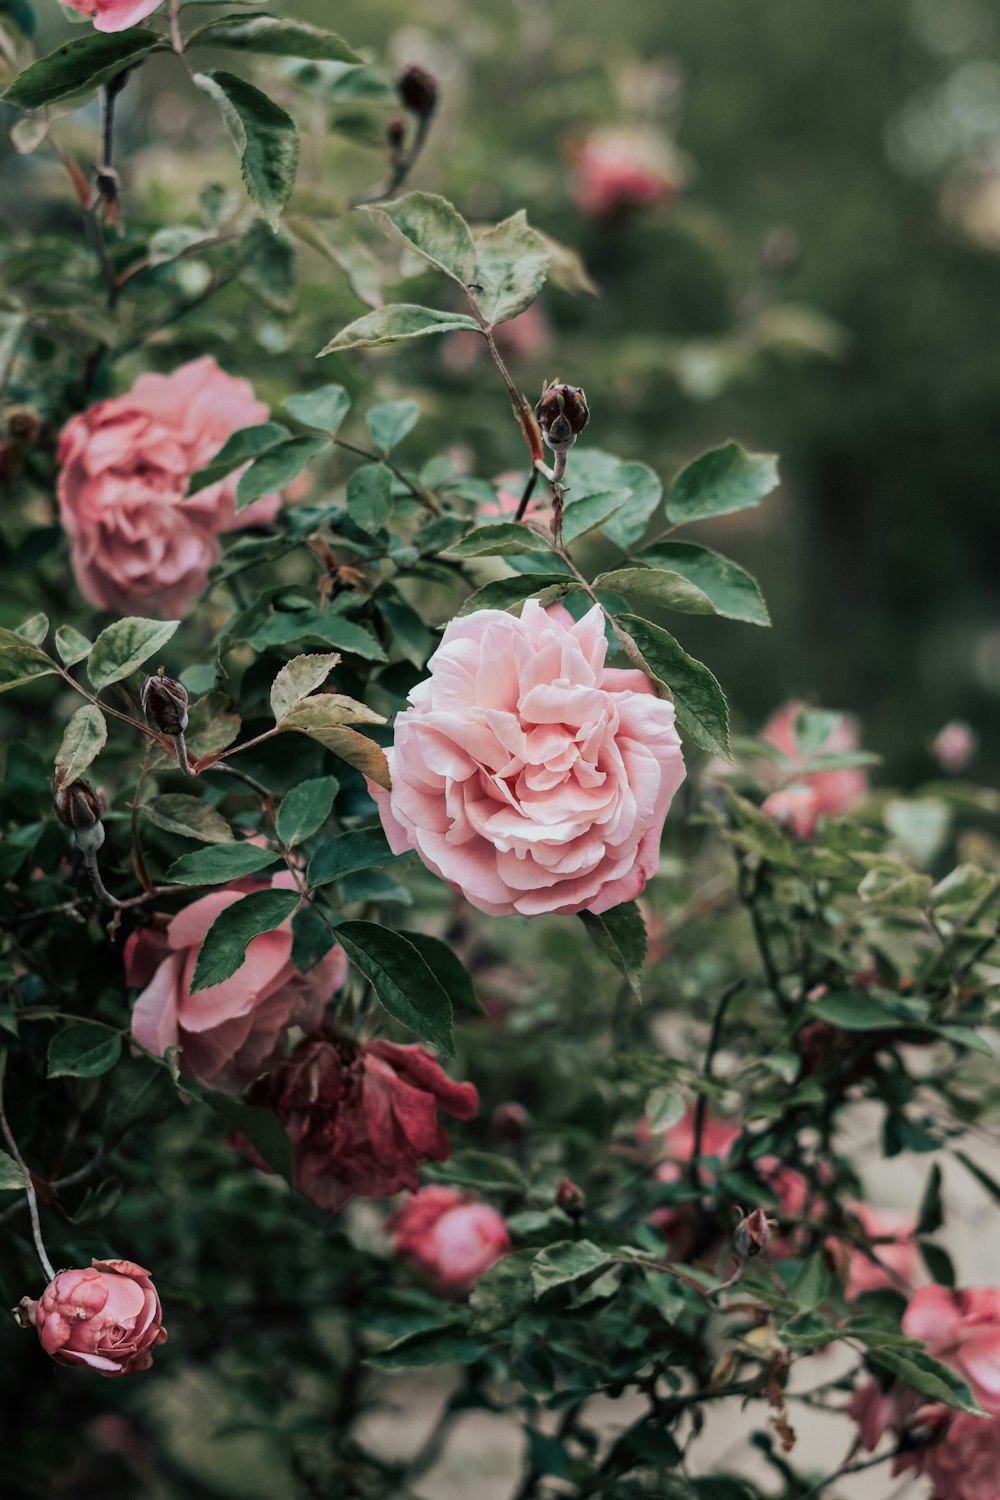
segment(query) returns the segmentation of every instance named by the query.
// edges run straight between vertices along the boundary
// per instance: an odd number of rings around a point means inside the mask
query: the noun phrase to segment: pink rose
[[[884,1435],[897,1421],[897,1404],[895,1387],[885,1392],[876,1380],[868,1380],[855,1392],[847,1408],[848,1413],[858,1426],[860,1442],[867,1451],[874,1451]]]
[[[672,704],[658,697],[642,671],[607,669],[603,616],[597,605],[578,623],[560,605],[545,609],[529,599],[519,619],[498,610],[482,610],[451,622],[429,664],[432,675],[410,693],[409,706],[395,718],[394,746],[387,751],[393,782],[391,794],[370,783],[390,846],[396,854],[414,848],[427,866],[490,915],[601,912],[637,896],[657,868],[663,822],[685,772]]]
[[[940,1429],[937,1442],[915,1453],[902,1455],[894,1467],[895,1473],[911,1467],[931,1481],[933,1500],[1000,1500],[1000,1420],[995,1417],[987,1420],[968,1414],[955,1414],[943,1408],[932,1408],[927,1414],[928,1421],[935,1421]],[[922,1411],[917,1419],[925,1417]]]
[[[252,1101],[275,1110],[293,1141],[295,1187],[322,1207],[336,1212],[353,1196],[382,1197],[419,1186],[419,1163],[446,1160],[450,1154],[450,1140],[436,1113],[439,1109],[459,1120],[473,1119],[478,1109],[478,1094],[473,1084],[452,1082],[429,1053],[417,1045],[400,1045],[380,1040],[361,1045],[346,1037],[305,1037],[289,1058],[258,1083],[251,1095]],[[264,1164],[249,1150],[257,1165]]]
[[[143,1371],[152,1365],[151,1348],[166,1341],[160,1301],[147,1271],[128,1260],[92,1260],[91,1268],[61,1270],[36,1302],[26,1298],[20,1304],[37,1330],[43,1349],[60,1363],[89,1366],[102,1376],[114,1377]]]
[[[102,32],[118,32],[137,24],[149,16],[158,8],[162,0],[61,0],[80,15],[92,18],[95,29]]]
[[[492,482],[498,487],[495,501],[482,501],[476,506],[477,520],[493,524],[503,521],[513,521],[519,507],[528,475],[527,471],[505,473]],[[537,489],[525,511],[525,519],[543,519],[549,514],[550,501]]]
[[[837,1239],[828,1240],[828,1249],[846,1272],[845,1298],[850,1301],[863,1293],[884,1288],[909,1288],[918,1279],[920,1268],[918,1249],[913,1237],[916,1231],[916,1216],[905,1211],[876,1208],[863,1202],[855,1202],[845,1205],[872,1241],[887,1240],[873,1245],[873,1257],[864,1250]]]
[[[287,1028],[295,1024],[308,1031],[320,1025],[327,1002],[344,981],[347,965],[343,950],[336,946],[305,976],[291,962],[292,934],[291,919],[250,941],[244,962],[230,979],[191,995],[190,985],[200,945],[218,915],[251,890],[268,889],[264,881],[243,881],[202,897],[175,915],[160,940],[148,931],[130,936],[125,948],[126,976],[129,985],[145,985],[133,1009],[132,1034],[137,1042],[160,1056],[179,1043],[181,1072],[223,1091],[240,1092],[279,1057]],[[269,882],[272,889],[294,889],[293,876],[284,871]]]
[[[418,1191],[388,1222],[395,1254],[422,1270],[436,1290],[444,1295],[461,1296],[468,1292],[482,1274],[509,1252],[511,1245],[505,1222],[496,1210],[485,1204],[469,1201],[461,1194],[447,1187],[433,1186]]]
[[[932,1356],[949,1364],[966,1379],[980,1405],[994,1415],[1000,1415],[1000,1290],[990,1288],[948,1289],[934,1284],[919,1289],[911,1299],[902,1321],[903,1330],[910,1336],[925,1341]]]
[[[659,203],[670,203],[680,190],[679,174],[663,142],[645,132],[623,129],[607,129],[592,133],[574,152],[577,177],[575,196],[580,211],[592,218],[611,221],[631,211]]]
[[[820,816],[837,817],[846,812],[864,796],[868,788],[867,773],[860,768],[797,774],[797,767],[802,764],[795,737],[795,724],[804,705],[792,701],[771,716],[761,732],[761,738],[783,752],[790,761],[786,777],[795,784],[776,791],[765,800],[762,810],[799,837],[811,837]],[[853,752],[859,747],[855,722],[846,715],[840,715],[835,726],[816,753],[831,754]]]
[[[932,750],[941,768],[949,774],[959,774],[963,772],[977,750],[977,738],[967,723],[959,721],[949,721],[938,733],[933,741]]]
[[[235,430],[264,422],[269,409],[255,399],[249,382],[226,375],[210,356],[184,364],[168,376],[144,374],[127,394],[100,402],[70,419],[63,431],[58,450],[58,495],[62,524],[72,539],[73,567],[81,591],[98,609],[183,616],[206,586],[208,569],[220,556],[219,534],[226,530],[270,523],[281,506],[280,495],[265,496],[237,515],[234,495],[241,469],[183,499],[190,476],[207,465]]]

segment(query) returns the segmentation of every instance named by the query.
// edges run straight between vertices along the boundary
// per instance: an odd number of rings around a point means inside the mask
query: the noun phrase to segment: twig
[[[400,154],[392,166],[389,177],[383,185],[369,193],[358,195],[351,199],[349,206],[353,208],[380,202],[390,198],[405,182],[425,146],[433,116],[433,110],[421,115],[409,152]]]
[[[7,1119],[3,1096],[7,1056],[7,1052],[4,1048],[0,1053],[0,1127],[13,1156],[24,1175],[25,1183],[25,1193],[31,1221],[32,1231],[36,1252],[43,1270],[49,1282],[55,1279],[56,1273],[47,1255],[42,1237],[37,1198],[31,1179],[31,1175],[12,1133]]]
[[[713,1063],[720,1042],[725,1015],[731,1001],[745,986],[746,980],[741,978],[729,986],[722,994],[715,1012],[706,1051],[702,1074],[706,1080],[711,1079]],[[701,1188],[700,1172],[697,1163],[702,1151],[703,1136],[707,1113],[707,1094],[699,1091],[695,1111],[692,1153],[690,1164],[692,1184],[697,1190]]]
[[[802,1494],[798,1500],[815,1500],[827,1487],[843,1477],[856,1474],[873,1468],[895,1459],[905,1450],[901,1447],[896,1447],[885,1454],[859,1463],[849,1463],[845,1464],[832,1474]]]
[[[383,464],[407,489],[412,496],[426,506],[434,514],[439,516],[442,512],[441,506],[436,497],[428,490],[412,480],[385,457],[381,455],[371,453],[339,438],[334,438],[334,445],[370,461]]]

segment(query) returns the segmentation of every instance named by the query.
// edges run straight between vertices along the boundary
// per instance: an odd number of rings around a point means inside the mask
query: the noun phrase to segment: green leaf
[[[486,321],[492,326],[508,321],[524,311],[536,298],[547,277],[549,266],[549,251],[542,236],[529,226],[523,208],[477,238],[475,245],[476,256],[475,283],[482,289],[475,292],[475,301]]]
[[[325,681],[330,671],[341,661],[338,653],[324,653],[320,654],[302,654],[287,662],[276,675],[270,691],[270,702],[276,723],[280,724],[291,710]]]
[[[127,31],[113,33],[91,32],[73,39],[25,69],[6,90],[3,97],[5,103],[27,109],[36,109],[87,90],[92,90],[127,67],[133,66],[154,50],[166,48],[163,39],[152,30],[131,26]]]
[[[351,476],[347,486],[347,511],[352,521],[364,531],[370,534],[376,534],[385,526],[392,512],[392,475],[385,464],[366,464],[357,469]]]
[[[321,739],[324,731],[350,724],[385,725],[385,719],[362,703],[348,696],[335,693],[322,693],[303,699],[290,708],[281,721],[281,728],[304,730]]]
[[[445,1056],[453,1056],[452,1009],[448,996],[413,944],[387,928],[366,921],[350,921],[338,926],[338,940],[352,962],[372,983],[379,1001],[392,1017]]]
[[[525,1177],[517,1163],[508,1157],[493,1153],[475,1150],[463,1150],[456,1153],[447,1161],[436,1165],[435,1170],[438,1177],[448,1182],[463,1186],[475,1187],[485,1191],[525,1193],[527,1186]]]
[[[57,784],[67,786],[79,779],[107,743],[108,731],[104,715],[96,705],[86,704],[74,713],[67,726],[55,762]]]
[[[71,626],[61,626],[55,632],[55,643],[57,651],[64,665],[70,667],[82,660],[89,654],[92,648],[92,643],[88,638]]]
[[[290,396],[283,404],[292,416],[304,425],[332,434],[338,430],[350,408],[351,402],[350,397],[344,387],[338,384],[326,384],[309,393]]]
[[[935,1162],[931,1166],[921,1199],[915,1233],[919,1235],[926,1235],[935,1233],[944,1224],[944,1215],[941,1191],[942,1175],[940,1165]]]
[[[747,799],[740,796],[726,787],[724,793],[726,804],[735,826],[731,836],[745,850],[778,864],[792,865],[793,860],[789,843],[774,820]]]
[[[616,622],[631,637],[651,672],[669,687],[674,698],[678,727],[683,737],[689,737],[704,749],[731,760],[728,707],[720,685],[709,669],[686,653],[668,632],[634,615],[617,615]]]
[[[26,1178],[16,1161],[4,1151],[0,1151],[0,1190],[24,1190],[26,1186]]]
[[[420,417],[420,406],[415,400],[398,400],[379,404],[369,409],[366,420],[373,442],[382,451],[387,454],[415,427]]]
[[[954,1265],[948,1253],[940,1245],[925,1239],[918,1242],[920,1253],[926,1267],[933,1281],[940,1285],[953,1288],[958,1284]]]
[[[459,331],[481,332],[473,317],[461,314],[439,311],[412,304],[391,304],[364,315],[347,326],[319,351],[319,357],[330,353],[357,348],[379,347],[400,341],[427,335]]]
[[[389,232],[464,287],[476,279],[476,251],[469,228],[452,204],[440,196],[423,192],[412,192],[393,202],[366,208]]]
[[[578,913],[591,940],[611,961],[619,972],[626,978],[638,998],[640,992],[639,975],[646,958],[647,944],[646,928],[640,909],[635,901],[628,901],[599,914],[586,911]]]
[[[702,590],[679,573],[656,567],[629,566],[620,568],[601,574],[592,581],[595,591],[608,590],[639,599],[660,607],[698,615],[711,615],[716,613],[713,602]]]
[[[35,678],[53,673],[56,669],[52,661],[46,653],[26,640],[11,629],[0,628],[0,693],[4,692],[25,684]]]
[[[263,15],[247,17],[232,16],[213,21],[193,32],[187,39],[185,51],[202,45],[276,56],[294,57],[310,60],[360,64],[364,60],[338,35],[302,22]]]
[[[502,556],[522,554],[543,554],[552,551],[551,543],[539,535],[530,527],[521,523],[505,522],[479,526],[453,544],[448,550],[448,555],[463,558],[486,556]]]
[[[389,846],[382,828],[379,824],[335,835],[319,847],[309,861],[307,876],[308,885],[312,889],[333,883],[346,875],[357,871],[384,867],[396,859]]]
[[[363,734],[345,726],[336,725],[317,719],[306,722],[293,722],[291,714],[283,727],[298,729],[317,741],[385,790],[391,790],[391,778],[386,757],[380,746]]]
[[[320,962],[335,944],[336,936],[318,910],[310,904],[306,904],[293,914],[292,923],[293,939],[291,957],[294,966],[301,974],[307,974]]]
[[[181,1091],[204,1103],[225,1119],[229,1125],[245,1137],[269,1166],[291,1185],[293,1175],[293,1158],[291,1141],[279,1118],[272,1110],[259,1106],[250,1105],[236,1098],[212,1090],[185,1075],[180,1082]]]
[[[533,1304],[534,1292],[530,1269],[538,1251],[534,1247],[515,1251],[505,1257],[478,1279],[469,1296],[469,1304],[473,1314],[473,1332],[481,1334],[489,1334],[507,1326]]]
[[[747,453],[738,443],[730,442],[702,455],[681,471],[670,488],[667,509],[668,520],[678,525],[759,506],[761,502],[779,483],[775,455]]]
[[[612,1261],[612,1254],[588,1240],[566,1241],[551,1245],[535,1257],[530,1270],[536,1299],[555,1288],[571,1283],[601,1270]]]
[[[822,1252],[816,1252],[803,1262],[790,1286],[789,1293],[802,1311],[810,1311],[818,1306],[828,1294],[830,1282],[829,1272]]]
[[[251,892],[221,911],[209,929],[199,950],[190,986],[191,993],[210,988],[232,977],[245,962],[248,945],[257,937],[278,927],[292,915],[302,898],[297,890],[271,890]]]
[[[476,995],[472,977],[453,950],[447,943],[426,934],[401,928],[401,935],[416,948],[427,965],[447,993],[454,1009],[477,1015],[487,1014]]]
[[[16,627],[15,633],[33,645],[41,647],[49,630],[49,619],[44,613],[36,613]]]
[[[103,1025],[89,1022],[81,1022],[67,1027],[56,1033],[49,1045],[47,1077],[51,1078],[66,1076],[93,1078],[108,1072],[117,1062],[121,1053],[122,1039],[119,1033]]]
[[[666,542],[644,549],[639,555],[638,560],[679,573],[709,598],[716,614],[732,619],[763,626],[771,625],[769,614],[758,586],[752,576],[730,559],[708,548],[685,542]]]
[[[87,672],[94,689],[99,691],[111,684],[127,677],[166,644],[178,629],[180,621],[159,621],[136,617],[127,617],[110,625],[97,636],[87,662]]]
[[[843,1030],[850,1031],[879,1030],[917,1024],[902,1017],[898,1011],[891,1009],[884,1003],[866,992],[827,993],[810,1004],[809,1013]]]
[[[109,1151],[136,1125],[143,1122],[159,1123],[177,1108],[177,1094],[168,1069],[143,1057],[126,1057],[109,1081],[109,1099],[102,1126],[102,1144]]]
[[[260,650],[270,646],[301,642],[314,639],[360,656],[368,660],[386,661],[385,653],[374,632],[365,626],[358,624],[333,611],[304,609],[271,613],[260,623],[247,630],[243,638]]]
[[[455,1363],[470,1364],[482,1358],[488,1351],[487,1345],[470,1337],[468,1331],[462,1324],[452,1323],[439,1328],[423,1329],[403,1336],[378,1353],[369,1357],[367,1363],[377,1369],[387,1371]]]
[[[868,1349],[868,1359],[891,1372],[916,1391],[934,1401],[938,1401],[953,1409],[981,1416],[985,1414],[976,1401],[967,1383],[951,1368],[925,1353],[910,1349],[903,1351],[882,1347]]]
[[[617,474],[617,483],[628,488],[627,498],[603,528],[606,535],[622,549],[629,548],[639,541],[646,529],[650,519],[662,500],[662,485],[657,475],[644,463],[620,463]]]
[[[213,807],[196,797],[185,794],[164,794],[143,805],[142,811],[150,822],[164,831],[213,845],[234,843],[234,834],[224,817]]]
[[[185,885],[213,885],[222,884],[254,874],[276,863],[279,857],[273,850],[261,848],[252,842],[247,841],[233,844],[221,844],[182,855],[170,866],[166,877],[169,882]]]
[[[241,263],[239,269],[239,280],[268,307],[280,313],[289,313],[294,309],[296,286],[296,254],[293,240],[280,227],[276,229],[262,219],[256,218],[247,227],[241,239]]]
[[[248,192],[274,228],[294,188],[299,152],[298,132],[291,117],[253,85],[230,73],[215,70],[194,75],[193,82],[213,99],[220,111],[241,158],[243,179]]]
[[[294,787],[282,798],[276,821],[277,836],[286,847],[292,847],[301,843],[318,830],[327,819],[339,787],[337,780],[331,775],[304,781]]]
[[[602,527],[606,530],[608,525],[616,516],[622,505],[621,497],[613,492],[599,492],[588,496],[569,499],[564,512],[562,536],[564,544],[568,545],[593,530]]]
[[[655,1087],[647,1096],[643,1110],[643,1116],[651,1132],[655,1135],[660,1135],[683,1118],[687,1107],[687,1102],[682,1091],[671,1084]]]
[[[575,580],[562,574],[523,574],[512,577],[497,579],[485,585],[466,599],[457,613],[458,618],[482,609],[505,609],[534,595],[550,589],[557,589],[561,595],[579,587]]]
[[[1000,1204],[1000,1183],[964,1153],[960,1151],[955,1151],[956,1157],[985,1190],[995,1203]]]
[[[329,447],[329,439],[316,435],[300,435],[286,440],[268,449],[252,462],[238,482],[236,492],[236,508],[238,513],[264,495],[280,492],[295,479],[312,459]]]
[[[208,465],[191,476],[186,493],[189,497],[224,478],[235,469],[280,443],[289,437],[289,430],[280,423],[267,422],[241,429],[232,434]]]

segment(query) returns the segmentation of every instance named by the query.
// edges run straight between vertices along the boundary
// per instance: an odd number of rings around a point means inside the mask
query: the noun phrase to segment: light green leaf
[[[684,542],[666,542],[644,549],[637,560],[678,572],[709,597],[717,614],[732,619],[763,626],[771,625],[768,611],[755,579],[730,559],[708,548]]]
[[[213,807],[196,797],[184,794],[164,794],[143,805],[142,811],[150,822],[164,831],[210,844],[231,844],[235,841],[233,831],[220,813]]]
[[[453,1055],[452,1006],[448,996],[416,948],[397,933],[371,922],[353,921],[341,924],[337,930],[338,940],[352,962],[372,983],[379,1001],[392,1017],[445,1056]]]
[[[278,927],[292,915],[302,898],[298,890],[278,890],[270,889],[248,893],[220,912],[209,929],[199,950],[190,986],[191,993],[210,988],[232,977],[245,962],[248,945],[257,937]]]
[[[101,710],[94,704],[86,704],[74,713],[67,726],[55,761],[56,777],[58,786],[67,786],[79,779],[106,744],[108,736],[107,724]]]
[[[293,847],[301,843],[317,831],[327,819],[339,786],[335,777],[325,776],[304,781],[291,789],[281,800],[276,822],[277,836],[286,847]]]
[[[952,1409],[980,1416],[986,1415],[980,1407],[967,1383],[951,1368],[923,1352],[907,1348],[905,1351],[883,1347],[868,1348],[868,1359],[890,1371],[911,1388],[933,1401],[938,1401]]]
[[[313,60],[360,64],[364,60],[338,35],[302,22],[265,15],[256,15],[245,18],[236,16],[224,17],[198,29],[187,39],[185,51],[201,45],[249,52]]]
[[[114,1067],[121,1054],[122,1039],[119,1033],[103,1025],[88,1022],[71,1025],[56,1033],[49,1046],[47,1076],[51,1078],[66,1076],[89,1078],[100,1076]]]
[[[268,307],[280,313],[288,314],[294,308],[296,288],[296,255],[294,243],[281,227],[276,228],[261,218],[255,218],[247,227],[241,239],[241,261],[238,274],[241,282]]]
[[[705,453],[681,471],[670,488],[667,508],[668,520],[677,525],[756,507],[779,483],[775,455],[747,453],[738,443],[731,442]]]
[[[460,617],[484,609],[506,609],[536,594],[552,589],[562,594],[580,587],[574,579],[562,574],[522,574],[514,577],[497,579],[485,585],[466,600],[456,614]]]
[[[369,409],[366,420],[373,441],[380,450],[387,454],[415,427],[420,417],[420,406],[415,400],[402,400],[382,403]]]
[[[304,425],[332,434],[338,430],[350,408],[351,399],[344,387],[338,384],[327,384],[309,393],[290,396],[283,404],[293,417]]]
[[[448,555],[463,558],[552,552],[551,543],[523,523],[504,522],[479,526],[448,548]]]
[[[279,444],[289,437],[289,430],[280,423],[266,422],[241,429],[232,434],[208,465],[191,476],[186,493],[190,496],[226,477],[230,473],[243,464]]]
[[[393,202],[366,208],[393,237],[400,240],[464,287],[476,279],[476,251],[469,227],[451,204],[441,196],[422,192],[412,192]]]
[[[538,1254],[532,1263],[531,1274],[536,1299],[557,1287],[571,1283],[599,1271],[611,1262],[612,1254],[588,1240],[557,1242]]]
[[[492,326],[508,321],[524,311],[536,298],[547,277],[549,266],[549,250],[542,236],[529,226],[523,209],[476,238],[476,255],[475,282],[481,289],[475,292],[475,300],[484,318]]]
[[[16,1161],[4,1151],[0,1151],[0,1190],[24,1190],[26,1186],[26,1178]]]
[[[679,573],[657,567],[628,566],[616,569],[600,575],[592,581],[595,591],[609,590],[642,600],[657,606],[691,614],[708,615],[717,613],[711,599],[699,588]]]
[[[655,1135],[660,1135],[683,1118],[687,1107],[687,1103],[683,1093],[677,1087],[668,1084],[659,1086],[651,1090],[646,1099],[643,1114],[650,1131]]]
[[[71,626],[60,626],[55,632],[55,643],[57,651],[64,665],[70,667],[82,660],[89,654],[92,648],[92,643],[88,638]]]
[[[617,483],[628,488],[627,498],[612,517],[604,524],[603,531],[614,543],[623,549],[633,546],[643,535],[662,498],[662,485],[657,475],[645,464],[636,462],[620,463],[617,473]]]
[[[248,841],[234,844],[222,844],[182,855],[168,869],[166,878],[169,882],[185,885],[212,885],[223,884],[258,872],[276,863],[279,857],[274,851],[262,848]]]
[[[236,492],[236,508],[238,513],[264,495],[280,492],[292,482],[313,458],[328,448],[329,439],[316,435],[303,435],[291,438],[268,449],[253,461],[238,481]]]
[[[33,645],[41,647],[48,632],[49,626],[48,617],[43,613],[36,613],[16,627],[15,633]]]
[[[439,311],[412,304],[392,304],[374,310],[348,325],[320,350],[319,357],[330,353],[357,348],[378,347],[421,336],[458,331],[480,332],[479,326],[471,316]]]
[[[221,113],[240,156],[244,183],[250,196],[258,205],[273,227],[293,191],[299,155],[299,141],[295,123],[287,113],[251,84],[233,74],[215,70],[194,75],[193,82],[214,100]]]
[[[270,703],[276,722],[280,724],[291,710],[325,681],[330,672],[341,659],[337,652],[318,654],[304,654],[295,657],[281,668],[275,678],[270,691]]]
[[[347,511],[352,521],[364,531],[370,534],[377,534],[386,524],[392,512],[392,476],[385,464],[367,464],[356,470],[351,476],[347,486]]]
[[[730,760],[728,707],[722,689],[709,669],[686,653],[668,632],[634,615],[618,615],[615,623],[631,637],[651,672],[669,687],[674,698],[678,726],[682,737],[689,737],[701,747]]]
[[[87,672],[94,689],[99,691],[111,684],[127,677],[166,644],[178,629],[180,621],[159,621],[136,617],[127,617],[110,625],[98,635],[87,661]]]
[[[155,49],[165,50],[165,42],[157,33],[145,28],[131,27],[125,31],[113,33],[89,32],[68,42],[22,71],[3,93],[4,102],[25,109],[38,109],[63,98],[94,89],[127,67],[134,66]]]
[[[562,533],[563,541],[566,546],[599,527],[607,530],[607,525],[618,515],[623,503],[621,496],[614,492],[600,492],[576,498],[571,497],[564,510]]]
[[[54,663],[44,651],[27,641],[13,630],[0,627],[0,693],[7,691],[27,683],[34,678],[53,673],[56,669]]]
[[[818,1306],[828,1294],[830,1283],[829,1272],[822,1252],[816,1252],[803,1262],[790,1286],[789,1293],[802,1311],[810,1311]]]

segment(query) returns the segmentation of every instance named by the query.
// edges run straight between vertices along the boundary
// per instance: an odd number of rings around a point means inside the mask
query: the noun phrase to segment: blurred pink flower
[[[507,362],[514,364],[540,359],[550,349],[552,341],[550,325],[539,304],[535,302],[515,317],[504,323],[497,325],[494,331],[495,342]],[[489,356],[484,338],[478,333],[470,331],[450,334],[443,341],[442,362],[446,369],[456,374],[464,373],[481,361],[489,363]]]
[[[989,1288],[948,1289],[937,1285],[928,1285],[918,1290],[911,1299],[903,1319],[903,1328],[906,1333],[927,1343],[930,1354],[954,1367],[967,1381],[981,1406],[995,1415],[1000,1415],[1000,1290]]]
[[[966,769],[977,748],[977,738],[969,725],[961,721],[953,720],[943,726],[936,735],[932,747],[933,753],[942,769],[949,774],[960,774]]]
[[[1000,1418],[985,1420],[970,1414],[951,1412],[942,1406],[919,1411],[916,1420],[938,1426],[937,1440],[924,1449],[901,1455],[894,1468],[895,1474],[911,1468],[931,1481],[933,1500],[1000,1500]]]
[[[867,772],[862,768],[798,773],[803,761],[796,744],[795,725],[804,705],[791,701],[770,717],[761,732],[761,738],[783,752],[791,763],[784,771],[785,779],[794,783],[773,793],[765,800],[762,810],[799,837],[811,837],[820,816],[837,817],[851,809],[868,792]],[[834,727],[816,753],[831,754],[853,752],[859,747],[855,722],[847,715],[840,715]]]
[[[460,1193],[444,1186],[432,1186],[420,1190],[389,1219],[387,1227],[391,1233],[394,1253],[423,1271],[435,1289],[445,1295],[460,1296],[468,1292],[482,1274],[509,1252],[512,1244],[502,1215],[490,1206],[468,1200]]]
[[[625,128],[611,128],[595,131],[572,150],[576,171],[575,201],[582,212],[593,218],[610,221],[636,209],[673,201],[680,189],[679,174],[663,142],[642,131]]]
[[[849,1242],[832,1238],[827,1243],[827,1248],[846,1274],[845,1297],[849,1301],[866,1292],[887,1288],[908,1290],[920,1276],[920,1262],[918,1248],[914,1240],[917,1220],[915,1215],[903,1210],[879,1209],[863,1202],[852,1202],[844,1206],[873,1241],[892,1236],[890,1242],[873,1245],[876,1260],[859,1247],[852,1246]]]
[[[158,7],[162,0],[60,0],[80,15],[93,19],[95,30],[108,33],[122,31],[149,17]]]
[[[61,1270],[45,1289],[37,1302],[24,1298],[20,1307],[37,1330],[43,1349],[61,1364],[88,1366],[104,1377],[114,1377],[143,1371],[152,1365],[151,1349],[166,1340],[160,1303],[148,1271],[127,1260],[93,1260],[90,1268]]]
[[[219,533],[271,522],[282,505],[279,494],[265,496],[237,514],[234,491],[244,466],[184,499],[190,476],[205,467],[235,431],[267,420],[268,407],[255,399],[250,383],[224,373],[212,357],[204,357],[181,366],[170,375],[144,374],[126,394],[105,400],[72,417],[62,432],[58,452],[58,494],[61,522],[72,540],[72,566],[81,591],[92,604],[111,611],[184,616],[206,587],[208,569],[220,557]]]

